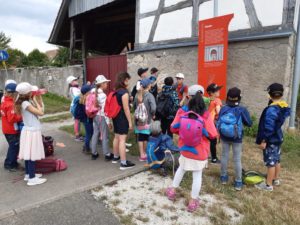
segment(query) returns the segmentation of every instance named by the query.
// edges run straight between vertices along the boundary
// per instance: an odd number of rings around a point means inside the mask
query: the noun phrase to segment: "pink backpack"
[[[66,162],[62,159],[51,158],[47,158],[45,159],[44,159],[36,161],[36,173],[40,173],[44,174],[47,173],[58,172],[66,170],[68,166]]]
[[[196,146],[200,144],[202,140],[202,134],[204,126],[204,119],[199,115],[192,111],[190,111],[183,114],[180,118],[180,119],[179,135],[185,146],[195,147]]]
[[[87,96],[85,105],[85,109],[87,116],[87,117],[92,118],[94,118],[97,114],[99,110],[99,109],[100,108],[96,107],[96,103],[97,99],[95,93],[91,93]]]

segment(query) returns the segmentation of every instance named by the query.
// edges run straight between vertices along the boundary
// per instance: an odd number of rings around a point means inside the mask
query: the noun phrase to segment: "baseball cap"
[[[228,105],[238,105],[241,99],[241,90],[238,88],[236,87],[232,87],[234,88],[229,89],[227,93],[227,97],[226,102]]]
[[[15,80],[10,79],[6,80],[5,85],[5,86],[12,83],[14,84],[18,84],[17,83]]]
[[[267,89],[267,91],[271,97],[282,97],[283,95],[284,89],[282,84],[276,83],[274,83],[270,85]]]
[[[83,85],[81,89],[81,93],[84,95],[90,91],[91,91],[93,87],[91,86],[93,85],[89,85],[85,84],[86,85]]]
[[[218,86],[217,84],[213,83],[209,85],[206,90],[208,93],[214,93],[220,90],[223,86]]]
[[[142,79],[140,83],[143,88],[145,88],[149,86],[151,83],[152,85],[152,81],[148,78],[144,78],[143,81]]]
[[[105,82],[109,82],[112,80],[108,80],[104,75],[98,75],[95,80],[96,81],[95,84],[100,84]]]
[[[139,68],[137,72],[140,77],[143,73],[144,73],[148,71],[148,68]]]
[[[37,86],[33,86],[30,84],[26,82],[23,82],[21,83],[16,86],[16,90],[19,94],[23,95],[28,94],[31,92],[39,90],[38,89],[38,87]]]
[[[188,90],[188,95],[190,96],[194,96],[199,92],[201,92],[203,95],[205,91],[204,90],[203,86],[199,85],[193,85],[189,87]]]
[[[78,80],[78,77],[73,76],[69,76],[66,80],[69,85],[72,81],[77,80]]]
[[[177,73],[176,76],[176,78],[184,79],[185,77],[183,73]]]
[[[8,83],[5,87],[5,91],[9,93],[15,92],[16,90],[17,84],[15,83]]]
[[[158,70],[156,67],[152,67],[154,68],[151,68],[150,73],[153,74],[159,71]]]

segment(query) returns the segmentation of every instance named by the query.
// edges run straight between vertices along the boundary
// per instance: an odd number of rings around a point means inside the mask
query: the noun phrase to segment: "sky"
[[[49,37],[60,6],[62,0],[0,0],[0,31],[2,31],[11,38],[10,47],[19,49],[27,54],[31,51],[36,48],[43,52],[57,48],[55,45],[46,44]]]

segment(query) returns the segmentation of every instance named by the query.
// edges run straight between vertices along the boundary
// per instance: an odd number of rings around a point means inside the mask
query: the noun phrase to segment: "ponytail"
[[[203,99],[202,94],[199,92],[197,92],[195,96],[193,96],[191,100],[190,100],[188,104],[189,110],[193,111],[201,116],[203,115],[206,109],[205,103]]]

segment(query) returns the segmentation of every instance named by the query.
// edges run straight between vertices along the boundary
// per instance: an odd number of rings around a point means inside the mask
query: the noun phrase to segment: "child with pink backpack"
[[[167,188],[166,193],[169,200],[174,201],[176,197],[176,188],[178,188],[182,180],[184,175],[187,171],[191,171],[193,174],[193,182],[191,194],[191,199],[189,202],[187,210],[190,212],[196,211],[200,207],[199,197],[202,181],[202,172],[206,165],[209,153],[209,138],[215,138],[217,135],[217,131],[213,121],[210,115],[206,110],[206,106],[202,97],[204,90],[202,86],[198,85],[193,85],[188,90],[188,94],[190,100],[188,104],[179,109],[173,122],[171,125],[171,131],[174,133],[179,135],[178,147],[180,148],[181,155],[179,159],[179,166],[174,177],[173,183],[171,187]]]

